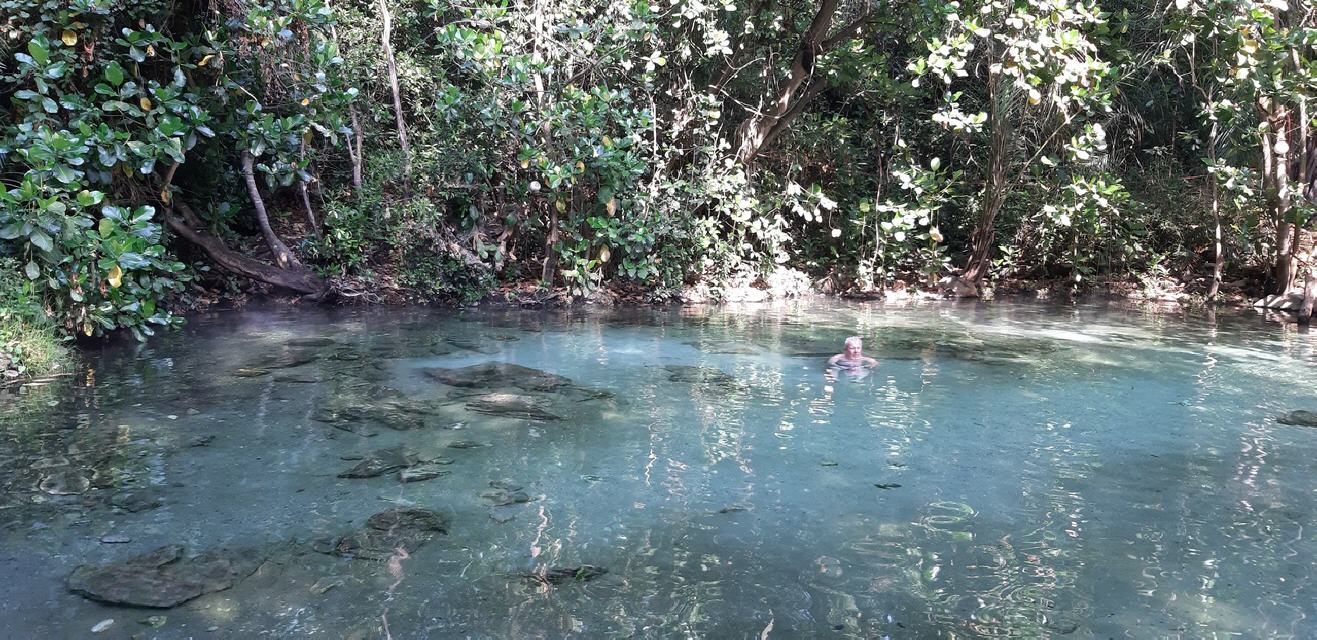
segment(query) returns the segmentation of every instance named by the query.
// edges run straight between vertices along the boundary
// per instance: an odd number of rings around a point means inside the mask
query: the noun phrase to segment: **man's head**
[[[858,336],[852,336],[845,339],[844,346],[844,352],[848,359],[853,359],[858,357],[861,355],[862,347],[862,339]]]

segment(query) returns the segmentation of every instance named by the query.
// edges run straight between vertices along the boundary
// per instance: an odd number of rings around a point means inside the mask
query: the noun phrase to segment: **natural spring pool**
[[[110,638],[827,638],[1309,638],[1317,636],[1316,428],[1279,424],[1275,417],[1297,409],[1317,410],[1317,337],[1244,313],[1214,318],[1101,304],[930,303],[905,306],[810,302],[740,307],[546,311],[274,309],[206,314],[146,344],[115,344],[88,355],[74,375],[0,403],[0,638]],[[881,365],[867,377],[825,377],[824,361],[855,333]],[[100,603],[88,597],[125,602],[153,601],[157,609]]]

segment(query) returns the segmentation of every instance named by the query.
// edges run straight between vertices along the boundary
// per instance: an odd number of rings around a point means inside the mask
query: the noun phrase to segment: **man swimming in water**
[[[858,336],[847,337],[844,343],[844,352],[831,357],[828,362],[828,366],[851,370],[865,369],[875,367],[878,363],[875,359],[862,355],[862,339]]]

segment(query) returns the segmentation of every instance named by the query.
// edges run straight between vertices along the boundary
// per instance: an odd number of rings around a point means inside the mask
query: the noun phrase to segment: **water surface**
[[[821,303],[729,308],[532,311],[346,310],[297,309],[215,313],[144,345],[121,344],[90,354],[75,376],[7,401],[0,438],[0,637],[85,637],[106,618],[115,622],[95,637],[222,638],[850,637],[1305,638],[1317,635],[1317,590],[1314,586],[1317,429],[1279,425],[1274,417],[1296,409],[1317,410],[1312,374],[1317,338],[1246,314],[1214,319],[1101,306],[1058,307],[999,303],[902,306]],[[77,567],[123,561],[168,544],[184,545],[189,555],[236,548],[260,568],[234,586],[163,611],[104,605],[69,592],[64,579]],[[449,520],[448,533],[390,559],[327,554],[325,544],[360,529],[371,515],[403,506],[433,510]],[[370,478],[338,478],[372,452],[400,447],[418,460],[441,460],[446,476],[403,484],[395,471]],[[447,385],[425,371],[507,362],[557,376],[479,388]],[[854,333],[881,365],[867,377],[827,376],[822,364]],[[496,415],[478,399],[490,391],[544,412]],[[533,576],[583,565],[608,571],[555,584]],[[520,488],[528,502],[501,506],[492,483]]]

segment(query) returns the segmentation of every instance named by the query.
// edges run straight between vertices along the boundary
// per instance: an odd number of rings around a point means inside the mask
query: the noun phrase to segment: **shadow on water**
[[[312,310],[211,314],[147,345],[119,344],[90,355],[78,375],[25,393],[0,426],[0,613],[20,637],[134,637],[639,637],[1012,637],[1205,636],[1304,637],[1312,630],[1314,545],[1306,530],[1316,500],[1307,462],[1317,451],[1317,430],[1275,423],[1282,412],[1317,406],[1312,389],[1294,383],[1313,362],[1313,337],[1260,325],[1253,317],[1182,318],[1119,306],[792,304],[770,306],[536,311]],[[825,377],[823,363],[852,334],[881,365],[865,377]]]

